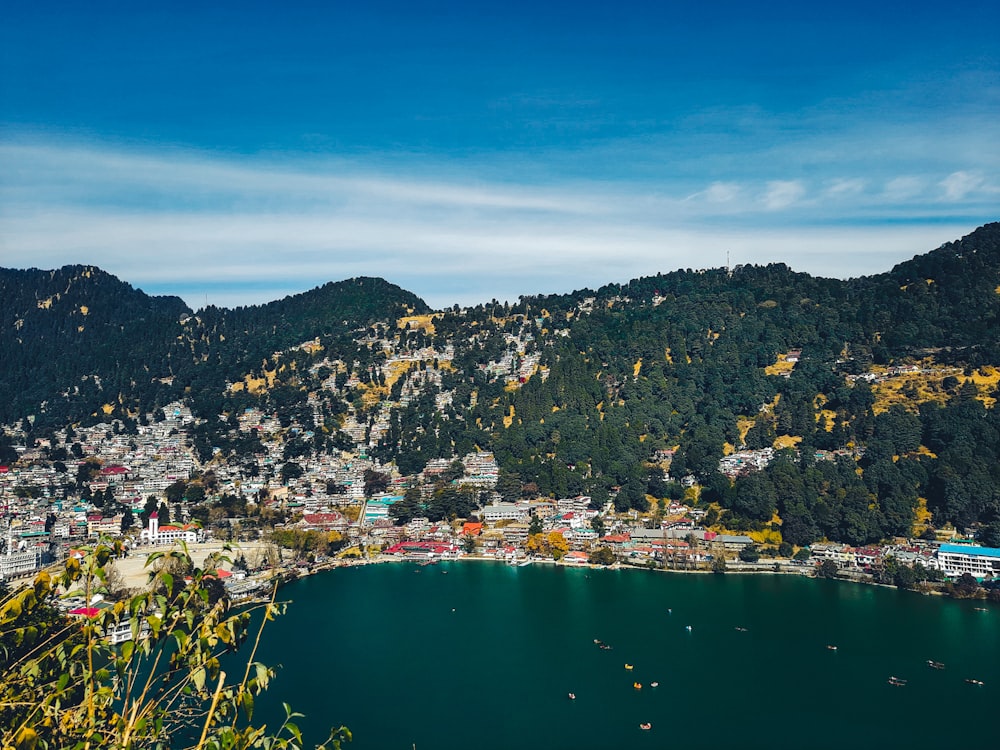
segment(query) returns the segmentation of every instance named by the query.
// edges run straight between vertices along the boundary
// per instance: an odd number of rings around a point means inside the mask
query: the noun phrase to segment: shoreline
[[[530,560],[530,565],[544,565],[553,567],[574,568],[593,570],[631,570],[670,574],[695,575],[765,575],[802,577],[820,581],[823,577],[816,575],[813,568],[803,566],[803,570],[745,569],[731,569],[721,573],[710,570],[680,570],[629,565],[625,564],[603,565],[573,562],[569,563],[548,559],[550,560]],[[340,561],[305,570],[297,570],[294,578],[279,580],[278,587],[299,579],[340,568],[393,563],[427,564],[427,559],[414,559],[381,556],[377,558],[345,562]],[[893,589],[926,596],[948,597],[945,592],[935,589],[924,591],[913,589],[902,589],[892,584],[881,583],[871,579],[865,580],[838,576],[827,580],[859,585]],[[489,557],[467,555],[460,557],[434,560],[434,564],[441,563],[486,562],[512,567],[509,562]],[[986,601],[979,598],[970,601]]]
[[[819,579],[813,566],[793,566],[779,563],[777,571],[772,565],[748,569],[741,566],[718,572],[708,569],[675,569],[618,563],[607,565],[584,562],[543,559],[520,560],[513,566],[510,561],[479,555],[465,555],[454,558],[414,558],[380,555],[374,558],[332,559],[306,567],[280,567],[247,576],[267,583],[276,580],[278,588],[299,579],[343,568],[396,563],[407,563],[419,566],[431,563],[491,563],[516,568],[524,563],[571,569],[604,570],[622,571],[631,570],[665,574],[696,575],[758,575],[791,576]],[[145,566],[149,554],[179,549],[176,544],[167,546],[143,547],[133,551],[131,555],[115,562],[129,587],[145,588],[149,571]],[[254,541],[241,543],[205,542],[188,546],[188,551],[196,565],[202,565],[211,552],[225,553],[228,545],[230,560],[241,554],[258,553],[270,547],[270,543]],[[853,584],[891,588],[900,588],[891,584],[880,583],[870,578],[862,579],[850,576],[837,576],[829,579]],[[913,589],[901,589],[926,596],[946,596],[945,592],[935,589],[924,591]]]

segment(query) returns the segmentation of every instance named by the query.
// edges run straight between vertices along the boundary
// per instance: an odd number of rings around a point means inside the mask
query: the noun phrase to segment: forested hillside
[[[255,451],[255,435],[241,429],[236,418],[248,406],[260,407],[297,432],[284,448],[287,460],[312,452],[364,450],[406,475],[418,472],[432,459],[451,459],[477,449],[494,451],[501,468],[500,494],[591,495],[593,502],[646,510],[651,500],[690,495],[729,529],[768,531],[797,546],[823,537],[859,544],[951,523],[1000,531],[1000,419],[995,405],[1000,364],[1000,223],[991,225],[876,276],[843,281],[810,277],[781,264],[669,273],[572,293],[431,313],[419,299],[379,279],[353,279],[262,306],[225,310],[210,307],[194,315],[177,300],[148,297],[94,269],[3,272],[3,306],[3,421],[11,424],[33,413],[35,434],[65,421],[138,420],[173,399],[184,398],[200,420],[192,437],[203,461],[236,460]],[[742,450],[769,457],[757,471],[724,469],[723,458]]]
[[[135,418],[182,396],[195,400],[208,413],[230,380],[260,366],[271,354],[316,338],[323,347],[343,340],[356,327],[429,309],[421,299],[380,279],[360,278],[333,283],[265,305],[227,309],[208,307],[195,314],[177,297],[151,297],[99,269],[85,266],[69,266],[53,271],[0,269],[0,399],[0,423],[12,423],[30,415],[39,427],[106,418]]]

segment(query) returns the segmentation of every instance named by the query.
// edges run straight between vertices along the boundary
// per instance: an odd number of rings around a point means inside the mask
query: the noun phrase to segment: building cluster
[[[27,575],[90,539],[124,534],[133,545],[197,542],[223,527],[233,530],[244,518],[228,518],[217,501],[224,496],[237,496],[249,507],[280,509],[286,524],[297,529],[336,532],[360,548],[397,556],[456,556],[469,552],[513,561],[527,557],[532,534],[558,535],[566,559],[586,561],[594,547],[609,548],[619,560],[681,567],[702,564],[719,554],[733,554],[754,543],[750,537],[715,533],[699,526],[703,512],[678,503],[669,507],[656,528],[647,528],[648,518],[616,516],[609,507],[593,509],[589,497],[537,498],[504,503],[496,490],[500,471],[493,453],[482,451],[430,461],[417,476],[401,476],[394,465],[382,465],[368,455],[389,429],[392,410],[411,404],[428,384],[434,385],[437,409],[447,407],[453,394],[440,388],[443,374],[456,354],[451,344],[435,350],[416,332],[401,346],[384,327],[363,330],[358,340],[383,354],[360,375],[359,364],[323,358],[311,370],[328,369],[326,388],[360,385],[362,375],[394,395],[368,403],[360,415],[352,407],[338,428],[353,440],[352,451],[307,451],[288,458],[290,441],[313,441],[314,431],[261,408],[248,408],[230,420],[243,434],[256,436],[254,455],[225,456],[216,448],[212,460],[202,465],[190,434],[197,421],[185,405],[176,402],[126,428],[119,422],[62,430],[19,451],[18,461],[0,468],[0,578]],[[818,543],[811,548],[814,563],[830,560],[843,568],[871,572],[891,553],[899,563],[941,570],[948,576],[1000,577],[1000,552],[968,545],[855,547]],[[444,476],[456,486],[471,488],[485,505],[464,524],[416,518],[401,526],[393,523],[391,509],[416,485],[427,499]],[[516,333],[504,333],[506,346],[499,358],[480,366],[488,375],[515,388],[536,374],[545,377],[529,326],[554,325],[547,317],[522,318],[525,325]],[[191,522],[188,502],[170,504],[171,524],[149,509],[149,497],[163,501],[169,487],[193,482],[200,486],[211,509],[207,529]],[[731,478],[764,469],[774,459],[774,449],[736,451],[720,460],[719,470]],[[364,485],[369,471],[387,475],[388,487],[370,497]],[[322,393],[309,396],[316,425],[322,425]],[[674,453],[664,448],[653,457],[666,464]],[[835,460],[837,452],[817,452],[817,460]],[[584,300],[580,313],[592,308],[595,300]],[[784,357],[793,364],[800,355],[795,350]],[[318,340],[301,345],[318,352]],[[615,298],[608,305],[632,302]],[[286,471],[293,460],[299,471]],[[691,485],[693,476],[679,479]]]
[[[745,476],[763,470],[774,460],[775,451],[772,447],[752,450],[747,449],[734,452],[720,459],[719,466],[719,472],[732,479]],[[841,449],[832,451],[828,450],[815,450],[812,457],[816,461],[835,461],[839,455],[856,459],[863,455],[863,449],[859,447],[853,450]],[[796,455],[800,455],[798,449],[793,449]]]
[[[723,457],[719,464],[719,472],[731,478],[742,476],[762,470],[768,466],[773,459],[774,453],[773,447],[756,450],[743,450],[735,452]]]

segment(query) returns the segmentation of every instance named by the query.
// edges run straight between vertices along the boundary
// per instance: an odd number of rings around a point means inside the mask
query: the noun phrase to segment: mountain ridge
[[[231,311],[211,307],[158,324],[143,317],[141,337],[103,301],[84,314],[76,298],[51,300],[52,281],[18,290],[24,311],[3,309],[0,354],[9,366],[0,375],[0,423],[16,423],[25,440],[54,437],[67,424],[104,424],[127,433],[169,404],[186,403],[194,421],[187,438],[205,468],[218,462],[251,463],[268,454],[255,431],[240,423],[244,413],[265,414],[281,427],[281,461],[345,451],[395,465],[403,476],[419,474],[430,462],[490,450],[501,468],[503,493],[527,489],[554,497],[585,495],[625,510],[686,491],[673,481],[689,478],[701,501],[726,512],[732,529],[776,530],[796,546],[824,537],[856,544],[910,533],[920,502],[936,521],[967,525],[1000,521],[1000,326],[995,325],[1000,295],[1000,224],[995,223],[878,275],[843,281],[794,272],[785,264],[674,272],[578,292],[433,312],[414,295],[381,279],[363,278],[320,286],[307,295]],[[775,452],[771,466],[734,481],[720,472],[720,459],[738,450]],[[173,317],[181,309],[175,300],[157,301],[90,271],[135,309]],[[104,315],[110,340],[91,350],[73,339]],[[464,511],[469,499],[448,495]]]

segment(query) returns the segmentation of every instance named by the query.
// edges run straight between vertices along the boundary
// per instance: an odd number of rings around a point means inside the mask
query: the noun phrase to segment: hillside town
[[[902,539],[874,547],[818,542],[796,551],[785,545],[769,549],[766,536],[732,533],[706,526],[706,510],[688,499],[652,503],[650,513],[616,512],[611,502],[597,508],[588,496],[549,498],[526,493],[510,502],[498,492],[499,470],[493,454],[479,450],[456,458],[431,460],[418,475],[402,476],[393,464],[382,465],[365,451],[378,439],[367,426],[349,419],[342,429],[360,440],[356,450],[298,456],[291,472],[284,451],[287,441],[311,435],[282,427],[277,416],[249,408],[239,419],[241,429],[258,433],[264,452],[255,456],[253,467],[245,460],[200,462],[188,435],[195,421],[187,407],[176,402],[128,435],[119,422],[59,431],[51,439],[16,447],[17,461],[0,467],[0,527],[3,539],[0,574],[4,581],[25,577],[102,538],[120,538],[131,555],[182,542],[192,546],[210,541],[254,546],[254,560],[241,556],[238,570],[220,571],[227,591],[236,599],[253,596],[262,578],[280,571],[294,576],[337,564],[394,560],[428,561],[472,557],[520,565],[542,560],[567,564],[630,565],[656,569],[758,571],[835,575],[856,580],[884,580],[885,568],[920,570],[924,580],[943,582],[969,574],[989,586],[1000,577],[1000,550],[979,546],[966,539]],[[444,485],[475,500],[470,513],[432,520],[416,511],[406,519],[392,509],[415,492],[425,501]],[[722,460],[720,472],[745,474],[767,465],[773,450],[735,452]]]

